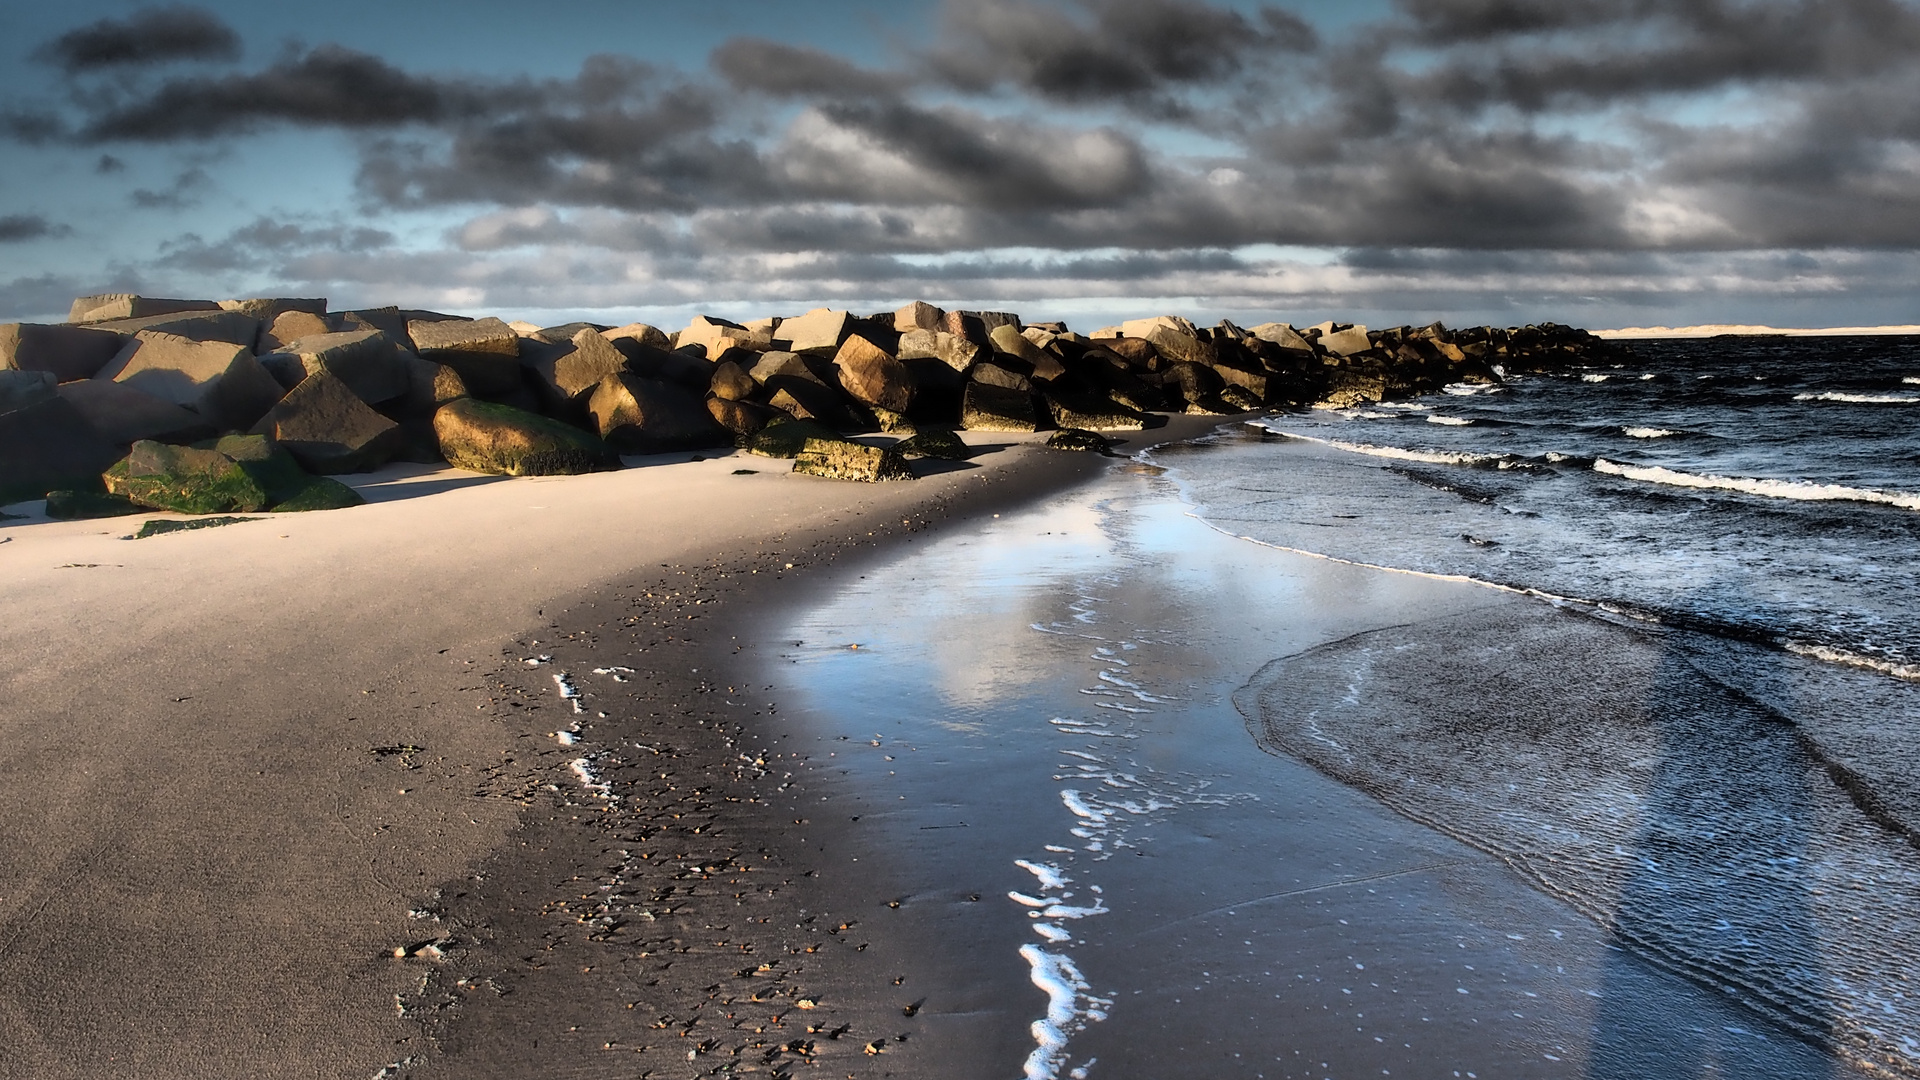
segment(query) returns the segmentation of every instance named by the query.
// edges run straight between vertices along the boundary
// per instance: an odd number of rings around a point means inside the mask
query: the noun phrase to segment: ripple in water
[[[1920,850],[1877,818],[1870,793],[1848,791],[1846,769],[1824,760],[1792,723],[1707,676],[1661,637],[1543,606],[1485,613],[1363,634],[1269,663],[1235,698],[1258,742],[1368,791],[1403,814],[1502,858],[1518,872],[1609,929],[1629,948],[1685,974],[1729,990],[1810,1038],[1862,1063],[1920,1076],[1920,1005],[1906,992],[1920,963]]]

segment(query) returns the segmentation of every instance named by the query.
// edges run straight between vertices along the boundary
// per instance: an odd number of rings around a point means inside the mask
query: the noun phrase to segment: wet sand
[[[787,463],[750,457],[641,459],[616,474],[505,481],[448,470],[394,468],[354,480],[375,505],[348,511],[284,516],[137,541],[121,540],[141,519],[81,522],[9,521],[0,530],[0,652],[9,658],[0,714],[0,849],[8,853],[0,913],[0,1076],[362,1076],[432,1059],[432,973],[455,965],[466,944],[435,919],[446,882],[536,882],[542,904],[567,898],[551,888],[595,863],[594,834],[542,825],[574,816],[559,788],[574,757],[553,741],[554,701],[522,701],[504,659],[548,632],[547,612],[602,601],[614,583],[670,568],[753,562],[777,579],[839,551],[913,533],[949,507],[1021,500],[1101,468],[1100,460],[996,440],[992,453],[914,484],[853,485],[780,474]],[[496,926],[492,938],[517,955],[542,944],[550,922]],[[499,1065],[552,1060],[545,1030],[500,1052]],[[664,672],[672,697],[687,697],[698,678]]]

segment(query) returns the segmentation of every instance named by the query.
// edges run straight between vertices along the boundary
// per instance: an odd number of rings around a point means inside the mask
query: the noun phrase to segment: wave
[[[1902,382],[1903,384],[1914,385],[1920,385],[1920,376],[1909,376],[1907,377],[1903,377]]]
[[[1603,383],[1610,380],[1612,376],[1608,374],[1598,374],[1591,373],[1582,375],[1582,381],[1589,383]]]
[[[1817,394],[1807,393],[1795,394],[1793,401],[1819,401],[1870,404],[1911,404],[1920,403],[1920,396],[1893,394],[1854,394],[1839,392],[1825,392]]]
[[[1682,434],[1676,430],[1650,427],[1626,427],[1621,430],[1628,437],[1644,439],[1656,439]]]
[[[1698,489],[1733,491],[1757,496],[1802,501],[1849,501],[1884,505],[1911,510],[1920,510],[1920,494],[1851,487],[1836,484],[1686,473],[1657,466],[1635,466],[1597,458],[1591,467],[1597,472],[1643,482]]]
[[[1443,393],[1454,396],[1473,396],[1483,394],[1493,394],[1502,392],[1504,388],[1500,385],[1488,383],[1455,383],[1443,387]]]
[[[1322,445],[1349,452],[1394,460],[1439,464],[1499,468],[1524,468],[1531,464],[1522,459],[1502,454],[1479,454],[1461,451],[1419,450],[1352,442],[1308,436],[1271,427],[1265,429],[1283,437]]]
[[[1471,426],[1476,422],[1469,419],[1432,414],[1426,416],[1427,423],[1449,426]]]
[[[1873,657],[1830,646],[1786,640],[1781,645],[1786,651],[1830,663],[1865,669],[1909,681],[1920,681],[1920,665]]]

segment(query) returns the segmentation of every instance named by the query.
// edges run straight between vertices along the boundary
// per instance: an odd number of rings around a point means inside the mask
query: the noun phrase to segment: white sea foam
[[[1653,439],[1670,437],[1681,433],[1670,429],[1650,427],[1624,427],[1622,432],[1629,437],[1644,439]]]
[[[1388,459],[1436,464],[1507,467],[1513,460],[1505,455],[1471,453],[1460,451],[1420,450],[1320,438],[1272,428],[1268,428],[1278,434],[1296,440],[1315,443],[1350,452]]]
[[[1910,681],[1920,681],[1920,665],[1875,658],[1828,646],[1788,641],[1784,644],[1787,651],[1827,662],[1866,669]]]
[[[1090,986],[1070,957],[1029,944],[1021,947],[1019,952],[1029,965],[1031,982],[1049,996],[1046,1016],[1031,1025],[1030,1031],[1037,1045],[1025,1062],[1024,1075],[1030,1080],[1057,1080],[1068,1061],[1066,1050],[1069,1037],[1091,1021],[1104,1020],[1112,1001],[1092,996]]]
[[[1859,394],[1839,392],[1823,392],[1821,393],[1801,393],[1794,396],[1794,401],[1820,401],[1844,403],[1873,404],[1913,404],[1920,403],[1920,396],[1896,394]]]
[[[579,780],[583,788],[604,799],[613,800],[613,796],[610,785],[601,779],[594,769],[590,760],[586,756],[570,762],[569,767]]]
[[[1449,395],[1458,396],[1472,396],[1482,394],[1493,394],[1502,392],[1503,388],[1497,384],[1457,383],[1443,387],[1443,392]]]
[[[1611,379],[1612,375],[1604,374],[1589,373],[1582,375],[1582,381],[1589,383],[1603,383]]]
[[[1759,496],[1801,501],[1849,501],[1885,505],[1912,510],[1920,510],[1920,494],[1884,491],[1813,482],[1693,474],[1655,466],[1633,466],[1596,458],[1593,471],[1643,482],[1698,489],[1734,491]]]
[[[552,676],[561,697],[570,703],[575,714],[586,712],[580,700],[580,691],[571,680],[568,674],[560,671]]]
[[[1474,424],[1474,420],[1435,414],[1430,414],[1426,416],[1427,423],[1450,426],[1470,426]]]
[[[1920,385],[1920,376],[1909,376],[1907,377],[1903,377],[1902,382],[1903,384],[1912,385]]]

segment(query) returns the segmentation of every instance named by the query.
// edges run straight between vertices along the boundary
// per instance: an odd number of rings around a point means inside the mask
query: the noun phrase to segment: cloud
[[[149,209],[180,210],[197,206],[200,201],[200,196],[214,186],[211,176],[202,168],[195,167],[178,174],[169,186],[161,190],[142,188],[136,189],[129,194],[129,202],[138,209]]]
[[[262,216],[212,242],[191,231],[162,244],[162,254],[152,264],[160,268],[208,273],[269,269],[287,260],[318,251],[338,252],[350,255],[367,255],[390,247],[396,241],[393,233],[364,226],[340,224],[309,226]]]
[[[723,43],[710,54],[710,65],[736,89],[784,97],[843,97],[892,96],[911,82],[905,75],[867,70],[825,52],[751,37],[739,37]]]
[[[66,33],[42,45],[34,52],[34,58],[57,66],[69,74],[107,69],[146,66],[175,61],[232,61],[241,57],[241,40],[235,32],[210,11],[187,5],[140,9],[124,19],[104,19]]]
[[[70,235],[73,231],[69,225],[51,223],[44,216],[37,214],[10,214],[0,216],[0,243],[10,243]]]

